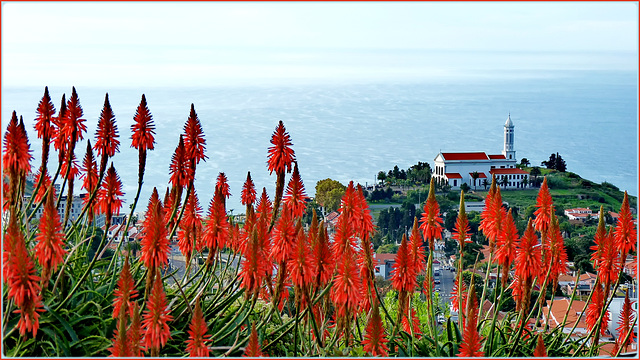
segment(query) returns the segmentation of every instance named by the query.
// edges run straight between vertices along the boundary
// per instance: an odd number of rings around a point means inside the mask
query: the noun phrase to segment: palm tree
[[[526,175],[525,175],[522,180],[521,183],[523,184],[523,188],[526,188],[528,183],[528,179]]]
[[[484,180],[483,178],[482,186],[483,184],[485,191],[487,188],[487,187],[489,184],[488,180],[486,178]]]
[[[479,173],[476,171],[474,171],[471,175],[471,176],[474,181],[474,190],[476,190],[476,181],[479,177]]]
[[[504,175],[502,177],[502,185],[505,189],[506,188],[509,182],[507,177],[508,176]]]

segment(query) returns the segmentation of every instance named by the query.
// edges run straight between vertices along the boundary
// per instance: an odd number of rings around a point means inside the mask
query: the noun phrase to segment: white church
[[[440,152],[434,160],[435,164],[433,176],[440,184],[448,184],[453,189],[460,189],[461,184],[466,183],[471,189],[484,188],[486,183],[490,185],[492,176],[495,175],[501,189],[521,189],[529,187],[528,172],[516,167],[517,162],[514,147],[514,126],[509,114],[504,127],[504,147],[502,154],[490,155],[484,152]],[[476,172],[478,177],[473,179]]]

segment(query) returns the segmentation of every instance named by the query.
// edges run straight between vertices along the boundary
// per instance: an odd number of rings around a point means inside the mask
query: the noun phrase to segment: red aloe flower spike
[[[256,210],[257,214],[265,214],[266,217],[270,217],[273,210],[272,204],[267,194],[266,190],[263,186],[263,190],[260,198],[257,203]]]
[[[297,227],[297,239],[292,257],[287,261],[287,268],[290,269],[289,275],[295,288],[296,301],[300,306],[301,310],[307,307],[309,303],[309,298],[308,289],[315,277],[312,266],[313,259],[312,258],[313,255],[310,251],[307,235],[306,236],[300,220],[299,219]]]
[[[341,205],[339,210],[341,215],[345,217],[352,225],[349,227],[354,229],[355,234],[355,229],[359,220],[359,210],[360,202],[357,197],[357,193],[353,181],[350,181],[341,200]]]
[[[191,357],[209,357],[209,348],[207,344],[210,340],[211,335],[207,335],[207,326],[201,309],[199,296],[196,300],[195,308],[188,333],[190,338],[186,340],[187,345],[186,349],[189,353]]]
[[[98,192],[97,196],[98,196],[97,206],[100,213],[106,214],[107,222],[109,225],[111,222],[111,216],[115,213],[118,215],[123,202],[121,198],[124,194],[122,190],[122,183],[112,163],[106,174],[101,187]]]
[[[616,247],[621,251],[621,261],[626,262],[626,255],[636,250],[637,238],[637,232],[635,226],[633,217],[631,213],[627,192],[625,191],[624,197],[623,199],[615,232],[615,239]]]
[[[358,271],[355,257],[352,248],[346,248],[346,250],[338,261],[337,269],[333,285],[330,291],[330,297],[336,307],[336,313],[337,317],[342,318],[354,313],[360,301],[361,294],[359,290],[360,279],[358,275]]]
[[[332,276],[334,268],[334,258],[330,250],[328,238],[326,235],[324,221],[319,226],[317,240],[313,246],[313,255],[312,259],[313,263],[313,273],[316,274],[316,288],[326,285]]]
[[[228,180],[224,172],[220,172],[217,178],[216,187],[217,188],[219,188],[222,194],[224,199],[228,199],[231,195],[230,190],[230,188],[228,184]]]
[[[33,260],[27,250],[24,237],[18,226],[16,217],[12,215],[9,224],[4,241],[4,251],[3,253],[6,279],[9,290],[8,295],[9,299],[13,299],[18,309],[13,312],[21,314],[18,322],[19,334],[24,335],[27,331],[31,331],[33,336],[36,336],[39,325],[39,312],[44,312],[41,295],[40,278],[36,274],[35,266]]]
[[[125,337],[125,345],[121,341],[123,337],[121,335],[122,333],[120,327],[120,323],[119,321],[114,332],[114,337],[112,341],[113,345],[107,349],[110,353],[110,357],[122,358],[127,357],[131,357],[131,354],[129,352],[130,348],[127,345],[128,340]],[[127,335],[125,331],[125,336]]]
[[[604,292],[601,284],[600,283],[596,285],[591,298],[591,303],[587,305],[586,316],[586,321],[588,330],[591,331],[597,324],[603,309],[605,302]],[[607,309],[600,325],[600,335],[604,336],[608,327],[610,316],[609,312]]]
[[[98,156],[101,156],[100,173],[101,174],[105,171],[107,163],[109,157],[113,157],[119,150],[118,130],[115,120],[115,116],[109,102],[108,92],[105,96],[105,100],[103,108],[101,112],[96,132],[96,142],[94,146]]]
[[[467,306],[467,314],[463,334],[463,339],[460,345],[458,357],[480,357],[484,356],[484,352],[479,351],[482,346],[481,341],[483,340],[477,330],[478,312],[478,307],[472,305],[477,303],[475,291],[473,291],[473,286],[470,286],[470,302]]]
[[[363,190],[360,184],[358,184],[357,187],[356,201],[359,201],[358,207],[359,211],[359,218],[357,219],[356,226],[358,233],[363,240],[373,234],[375,227],[373,223],[373,219],[370,212],[368,204],[364,195]]]
[[[83,140],[83,136],[87,129],[86,125],[84,124],[85,120],[82,118],[83,114],[83,110],[79,102],[78,96],[74,86],[72,89],[72,94],[66,105],[66,111],[65,116],[62,122],[62,126],[60,129],[60,135],[67,139],[66,141],[72,145],[67,149],[72,152],[75,146],[75,145],[79,140]]]
[[[293,215],[294,219],[300,218],[305,214],[306,208],[306,199],[308,199],[305,193],[304,185],[300,176],[297,163],[296,163],[294,167],[293,173],[291,178],[288,184],[284,198],[284,202],[289,208]]]
[[[460,203],[459,210],[453,234],[454,238],[458,241],[461,251],[462,252],[464,248],[464,243],[471,242],[470,237],[470,229],[468,219],[466,213],[464,201],[464,191],[461,191],[460,199]]]
[[[203,230],[202,221],[202,209],[199,202],[194,188],[186,202],[186,206],[184,214],[180,222],[180,230],[178,233],[178,240],[179,238],[178,246],[181,252],[186,258],[186,263],[189,263],[193,251],[194,243],[201,238]]]
[[[531,219],[530,218],[527,227],[517,246],[515,264],[515,276],[519,278],[520,284],[524,292],[522,295],[523,309],[528,309],[530,298],[529,296],[535,277],[541,273],[542,267],[542,254],[538,239],[533,228]]]
[[[268,254],[265,254],[260,242],[257,229],[253,229],[248,241],[244,254],[244,259],[242,263],[242,268],[239,275],[242,280],[241,282],[242,286],[245,290],[245,298],[247,299],[252,295],[256,297],[261,287],[269,266],[268,259]]]
[[[63,93],[61,100],[60,110],[57,117],[52,117],[52,125],[55,130],[52,134],[52,138],[51,140],[54,146],[54,149],[59,152],[59,162],[62,162],[65,157],[65,152],[68,145],[67,143],[69,139],[65,138],[62,134],[62,129],[67,110],[66,107],[66,101],[65,96]]]
[[[43,199],[47,190],[50,186],[51,188],[52,180],[45,165],[44,170],[44,177],[41,172],[42,168],[37,172],[35,178],[34,183],[36,184],[42,182],[40,187],[34,197],[35,202],[38,203]],[[44,178],[40,181],[41,176]]]
[[[502,206],[502,200],[500,188],[498,185],[491,196],[487,196],[488,200],[485,201],[486,206],[481,215],[482,219],[481,226],[483,232],[489,241],[490,252],[493,253],[494,251],[497,239],[501,231],[502,222],[506,215],[506,211]]]
[[[603,208],[601,205],[600,211],[599,222],[594,239],[595,245],[589,248],[596,251],[592,255],[591,260],[593,261],[594,269],[597,269],[597,274],[600,281],[605,287],[605,298],[608,297],[609,287],[617,281],[621,268],[621,266],[618,249],[616,246],[611,227],[607,233],[604,223]]]
[[[534,213],[536,217],[534,223],[535,229],[543,234],[547,233],[551,220],[551,215],[555,212],[554,208],[553,201],[548,188],[546,175],[545,176],[537,197],[537,201],[536,206],[538,208]],[[544,239],[545,235],[543,235]]]
[[[503,222],[497,241],[496,260],[502,268],[502,285],[505,286],[508,279],[509,268],[514,261],[517,255],[516,247],[518,240],[518,234],[516,226],[514,222],[511,209],[510,208]]]
[[[530,219],[526,229],[517,246],[515,264],[515,275],[516,275],[524,279],[531,279],[540,274],[542,256],[540,247],[538,243],[538,239],[533,229],[531,219]]]
[[[402,319],[402,327],[404,331],[408,333],[413,335],[416,339],[420,339],[422,332],[420,328],[420,323],[419,319],[416,314],[416,312],[411,310],[412,309],[407,309]],[[409,317],[411,317],[411,325],[409,322]],[[411,316],[409,316],[409,311],[411,311]]]
[[[288,261],[288,266],[291,270],[290,274],[292,282],[295,286],[305,287],[312,282],[315,276],[312,268],[313,258],[313,253],[310,251],[308,239],[305,233],[300,221],[298,221],[297,230],[297,238],[294,245],[294,251],[292,252],[292,256]]]
[[[134,281],[130,269],[128,254],[125,258],[125,262],[121,271],[117,287],[114,291],[114,306],[112,318],[117,318],[120,313],[121,306],[126,303],[127,313],[132,315],[132,304],[136,301],[132,300],[138,296],[137,291],[135,288]]]
[[[374,356],[388,357],[388,348],[386,344],[388,341],[385,334],[381,317],[379,311],[378,302],[374,301],[372,309],[372,313],[367,325],[362,343],[364,351]]]
[[[351,226],[353,225],[349,220],[347,215],[341,214],[338,218],[337,223],[335,228],[334,241],[331,246],[332,253],[336,259],[340,257],[344,252],[349,250],[353,251],[356,247],[356,240],[353,227]]]
[[[272,146],[268,148],[268,168],[271,174],[275,171],[277,176],[276,183],[273,212],[269,230],[274,226],[278,211],[279,211],[285,184],[285,172],[291,172],[292,163],[295,161],[295,157],[293,149],[291,148],[292,144],[289,135],[285,129],[282,121],[280,121],[271,139]]]
[[[274,171],[278,173],[291,172],[292,165],[295,160],[294,150],[291,148],[292,144],[290,136],[287,132],[282,121],[280,121],[274,132],[271,139],[271,144],[274,145],[268,148],[268,169],[271,175]]]
[[[393,267],[392,278],[392,282],[393,288],[400,292],[408,292],[412,293],[417,284],[416,274],[412,265],[411,256],[411,251],[407,242],[406,234],[404,234],[396,256],[396,261]]]
[[[421,223],[420,228],[422,230],[424,238],[429,242],[429,249],[434,252],[434,243],[435,239],[442,239],[442,219],[439,215],[439,206],[435,198],[434,179],[432,178],[431,180],[429,193],[420,222]]]
[[[11,119],[6,129],[3,141],[4,151],[2,160],[3,164],[3,172],[7,173],[12,177],[26,175],[30,170],[30,162],[33,158],[31,155],[31,151],[26,132],[24,129],[24,124],[21,117],[19,122],[15,111],[13,111]]]
[[[460,300],[458,297],[458,291],[460,291],[462,301],[461,301],[463,310],[466,307],[466,303],[468,292],[467,294],[467,289],[466,285],[464,281],[462,281],[460,289],[459,288],[459,282],[460,277],[456,277],[452,291],[450,299],[452,300],[452,311],[458,311],[459,309]]]
[[[42,267],[42,278],[45,283],[49,280],[52,270],[56,271],[59,264],[63,262],[63,258],[65,254],[64,245],[65,237],[60,220],[60,217],[55,207],[54,190],[50,189],[47,196],[39,226],[39,231],[35,238],[37,242],[34,248],[35,257]]]
[[[180,135],[179,143],[174,152],[172,156],[171,162],[169,170],[170,176],[170,181],[173,187],[182,189],[187,187],[189,183],[190,179],[190,175],[189,164],[187,158],[184,140],[182,135]]]
[[[409,243],[411,251],[411,259],[414,273],[418,274],[423,271],[426,265],[425,262],[425,256],[423,246],[423,239],[419,231],[419,227],[417,217],[414,217],[414,221],[411,234]]]
[[[226,245],[227,240],[229,236],[229,225],[224,204],[224,198],[220,189],[217,188],[213,199],[211,200],[208,212],[208,218],[204,232],[203,238],[204,244],[210,249],[208,262],[212,265],[213,255],[217,250],[223,249]]]
[[[246,205],[249,206],[253,204],[256,200],[256,193],[255,186],[251,177],[250,172],[247,173],[247,178],[243,186],[242,190],[241,199],[242,205]]]
[[[492,233],[494,225],[495,220],[492,213],[493,199],[497,190],[497,184],[495,174],[492,174],[492,179],[490,187],[488,192],[485,198],[485,205],[483,210],[481,214],[481,221],[478,229],[484,233],[487,237]]]
[[[395,263],[393,267],[392,280],[392,286],[399,292],[398,299],[398,321],[400,321],[402,316],[406,311],[408,303],[408,294],[412,293],[417,283],[416,275],[413,271],[414,269],[411,263],[411,256],[409,247],[406,238],[406,234],[403,234],[401,244],[398,250]]]
[[[132,306],[131,310],[132,314],[132,321],[130,326],[127,332],[127,336],[131,350],[131,356],[141,358],[139,357],[143,357],[144,346],[142,342],[142,338],[140,318],[140,310],[137,302],[132,302]]]
[[[191,104],[190,113],[188,119],[184,126],[184,136],[186,154],[186,158],[195,161],[196,164],[203,160],[208,158],[205,154],[204,156],[206,142],[200,120],[199,120],[194,108],[194,104]],[[191,170],[195,171],[195,167]]]
[[[147,106],[145,95],[143,93],[141,100],[134,117],[134,123],[131,127],[131,131],[132,147],[141,150],[153,150],[155,142],[155,126],[152,119],[152,115]]]
[[[283,206],[283,211],[281,216],[278,220],[275,227],[273,243],[270,256],[272,260],[278,263],[287,261],[293,257],[296,239],[296,230],[294,220],[291,216],[291,214],[286,203]]]
[[[362,240],[361,247],[358,252],[358,264],[360,269],[361,289],[362,296],[360,304],[360,311],[369,312],[374,295],[374,278],[373,255],[373,245],[367,237]],[[410,259],[411,263],[414,262]]]
[[[132,143],[131,147],[138,149],[139,153],[139,159],[138,180],[139,186],[141,186],[144,174],[146,163],[147,150],[153,150],[155,141],[154,137],[155,133],[155,127],[152,120],[152,116],[147,106],[145,95],[143,94],[139,105],[134,116],[134,123],[131,127],[132,136],[131,134]]]
[[[68,171],[69,171],[68,176],[68,178],[71,183],[80,172],[80,168],[77,161],[76,157],[74,153],[70,153],[69,155],[71,159],[71,161],[70,162],[68,157],[63,162],[61,168],[61,173],[63,174],[67,174],[67,171],[70,163],[71,167]]]
[[[83,160],[82,170],[83,172],[81,176],[84,178],[82,186],[90,195],[92,193],[98,184],[99,180],[97,170],[97,165],[93,155],[92,148],[89,140],[87,143],[87,148],[85,156]],[[94,211],[95,201],[89,205],[87,214],[89,223],[93,221],[95,210]],[[84,196],[83,202],[85,205],[88,204],[91,197],[89,196]]]
[[[36,122],[34,127],[37,132],[37,137],[43,140],[42,153],[42,160],[41,171],[45,168],[48,161],[48,157],[50,146],[50,141],[55,138],[57,130],[52,122],[55,115],[55,108],[48,92],[48,87],[45,87],[45,91],[43,97],[39,103],[37,110]]]
[[[548,247],[547,247],[549,255],[545,257],[545,262],[547,258],[550,260],[550,264],[546,264],[544,268],[546,269],[551,268],[550,279],[553,285],[553,289],[555,290],[557,286],[560,274],[567,274],[567,266],[568,256],[564,244],[564,240],[560,231],[559,224],[555,212],[552,216],[551,222],[548,233]]]
[[[533,353],[533,358],[547,357],[547,353],[542,336],[542,334],[538,334],[537,341],[537,345]]]
[[[144,228],[144,235],[141,241],[141,258],[145,266],[152,271],[158,267],[163,268],[168,262],[168,255],[170,251],[167,229],[165,225],[163,209],[162,205],[159,201],[155,187],[149,202],[148,208],[143,226]]]
[[[167,305],[166,296],[163,287],[162,278],[158,269],[156,272],[155,280],[147,305],[147,310],[144,312],[142,325],[144,346],[151,351],[151,356],[155,357],[159,356],[159,350],[166,344],[167,340],[171,338],[168,322],[174,320],[170,314]]]
[[[627,289],[621,313],[620,313],[617,330],[618,332],[618,340],[617,342],[619,347],[624,349],[625,352],[628,351],[628,346],[634,342],[635,337],[634,332],[632,326],[635,317],[634,312],[632,309],[632,303],[630,302],[628,289]],[[629,338],[625,340],[628,335]]]
[[[247,346],[243,355],[243,357],[267,357],[267,355],[261,352],[257,334],[255,326],[255,321],[252,325],[251,332]]]

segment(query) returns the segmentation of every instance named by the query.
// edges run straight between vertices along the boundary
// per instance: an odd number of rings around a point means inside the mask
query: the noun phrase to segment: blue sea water
[[[351,179],[364,185],[374,183],[378,170],[390,170],[395,164],[404,169],[420,161],[431,163],[439,151],[482,151],[499,154],[503,146],[503,126],[509,112],[515,127],[515,146],[518,159],[525,157],[537,166],[556,151],[566,160],[568,170],[599,183],[605,180],[634,195],[638,195],[638,72],[608,71],[545,71],[541,72],[498,72],[472,77],[442,77],[429,80],[346,84],[249,85],[237,86],[123,88],[77,87],[89,130],[85,137],[94,140],[97,121],[107,92],[116,117],[121,140],[120,153],[114,157],[114,164],[124,183],[125,201],[130,204],[135,194],[137,178],[137,152],[130,147],[130,126],[142,93],[145,94],[157,128],[157,148],[149,153],[144,186],[138,211],[143,210],[154,186],[162,193],[167,185],[169,163],[192,102],[203,125],[208,159],[197,167],[196,186],[200,201],[205,208],[212,196],[217,174],[224,171],[229,180],[232,196],[226,208],[243,213],[239,193],[249,170],[259,191],[264,187],[273,198],[275,175],[269,175],[266,165],[269,140],[279,120],[283,121],[293,140],[293,145],[307,193],[312,196],[316,181],[331,177],[346,184]],[[32,128],[36,108],[45,88],[41,87],[2,88],[2,122],[6,125],[14,109],[25,118],[36,165],[40,160],[41,144]],[[71,94],[69,87],[48,87],[58,110],[62,93]],[[76,151],[76,158],[83,159],[85,146],[84,142]]]

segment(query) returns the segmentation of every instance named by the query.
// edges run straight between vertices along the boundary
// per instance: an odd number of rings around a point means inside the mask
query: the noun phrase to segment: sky
[[[471,71],[493,70],[564,69],[638,70],[638,2],[344,2],[86,2],[2,2],[2,86],[44,85],[87,85],[120,86],[207,85],[227,83],[314,79],[318,80],[398,78],[444,76]]]

